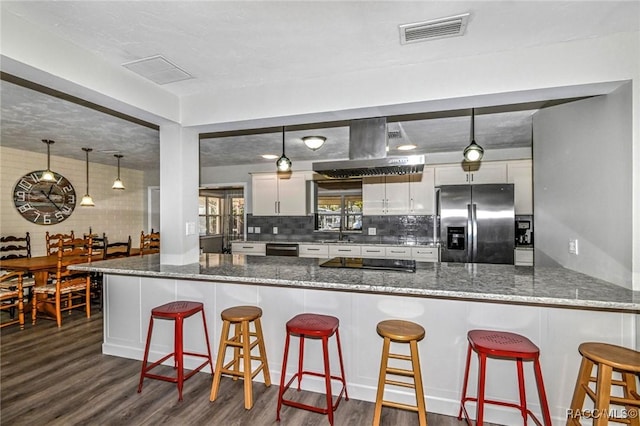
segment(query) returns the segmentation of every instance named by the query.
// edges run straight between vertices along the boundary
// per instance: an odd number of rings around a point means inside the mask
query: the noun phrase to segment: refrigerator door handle
[[[478,249],[478,240],[477,217],[477,206],[474,202],[471,209],[472,229],[472,252],[473,260],[475,263],[477,257]]]
[[[475,254],[473,248],[473,243],[474,239],[473,228],[474,222],[472,205],[467,203],[467,212],[468,210],[467,219],[467,228],[466,255],[467,259],[465,260],[469,263],[474,261]]]

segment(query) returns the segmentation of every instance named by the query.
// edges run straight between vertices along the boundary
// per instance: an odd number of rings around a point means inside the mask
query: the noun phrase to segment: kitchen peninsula
[[[160,255],[111,260],[72,267],[104,273],[104,354],[141,359],[150,311],[154,307],[171,300],[186,299],[204,301],[212,348],[216,347],[220,334],[220,312],[228,306],[250,304],[262,307],[264,334],[274,382],[279,381],[285,322],[299,312],[317,312],[339,317],[349,394],[352,398],[374,401],[382,342],[374,329],[378,321],[390,318],[401,318],[419,322],[428,332],[420,347],[428,411],[457,416],[466,345],[466,332],[473,328],[499,329],[521,333],[532,339],[541,348],[541,361],[552,417],[561,424],[571,397],[580,359],[577,348],[581,342],[593,340],[637,348],[639,343],[636,318],[640,310],[640,294],[563,268],[520,267],[508,265],[431,263],[418,262],[415,273],[390,271],[326,268],[319,265],[323,260],[308,258],[205,254],[201,256],[199,264],[176,266],[160,264]],[[489,364],[492,379],[487,390],[490,397],[516,400],[517,394],[512,365]],[[172,330],[169,324],[161,324],[152,351],[156,357],[171,350]],[[519,413],[496,408],[486,412],[487,421],[504,424],[520,422]],[[186,345],[197,351],[203,340],[203,331],[194,323],[187,326]],[[319,365],[320,357],[311,351],[306,366]],[[411,394],[398,391],[394,397],[411,404]],[[307,390],[322,391],[323,383],[310,381]],[[534,385],[532,371],[526,366],[527,385]],[[532,396],[532,410],[537,411],[536,398]]]

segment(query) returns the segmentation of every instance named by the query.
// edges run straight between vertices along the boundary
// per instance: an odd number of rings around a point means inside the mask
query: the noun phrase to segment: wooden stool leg
[[[625,372],[622,375],[622,379],[626,385],[624,388],[624,398],[633,400],[636,399],[637,391],[635,375],[633,373]],[[631,426],[640,426],[639,411],[640,407],[632,405],[626,405],[625,408],[627,411],[627,417],[629,420]]]
[[[255,321],[256,334],[258,339],[258,345],[259,355],[262,365],[262,371],[265,382],[265,386],[268,387],[271,385],[271,381],[266,352],[260,318],[257,318]]]
[[[420,426],[425,426],[427,425],[425,401],[419,356],[417,342],[416,340],[411,340],[410,343],[411,358],[414,377],[416,398],[418,411],[419,421]]]
[[[596,400],[594,403],[595,412],[600,415],[595,419],[594,426],[608,426],[608,416],[603,413],[608,413],[611,393],[612,367],[605,364],[599,364],[598,367],[596,387]]]
[[[380,424],[382,405],[383,398],[384,394],[384,389],[386,380],[386,376],[387,366],[389,356],[390,340],[389,338],[385,337],[383,341],[383,346],[381,362],[377,392],[374,414],[373,425],[376,426]]]
[[[234,350],[233,363],[232,368],[235,373],[238,373],[232,375],[232,380],[237,381],[239,377],[240,368],[241,348],[238,346],[234,346]],[[235,343],[240,343],[242,338],[241,331],[241,323],[234,323],[234,337],[233,339]]]
[[[580,425],[580,416],[586,396],[586,386],[588,386],[594,364],[594,363],[589,360],[585,357],[583,357],[581,363],[569,411],[569,415],[567,419],[566,426],[576,425]]]
[[[220,384],[222,368],[223,368],[224,361],[227,344],[226,343],[230,329],[230,323],[227,321],[223,321],[223,326],[220,338],[220,342],[218,351],[217,356],[216,364],[210,397],[210,401],[214,401],[216,400]]]
[[[241,321],[242,345],[243,370],[245,405],[245,409],[251,409],[253,404],[252,393],[252,381],[250,340],[249,325],[249,321]]]

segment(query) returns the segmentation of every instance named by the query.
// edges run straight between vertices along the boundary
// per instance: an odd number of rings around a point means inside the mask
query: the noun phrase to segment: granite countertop
[[[199,263],[178,266],[160,264],[160,254],[123,258],[69,266],[70,269],[95,271],[109,274],[173,278],[182,279],[311,288],[440,298],[534,305],[640,313],[640,293],[564,268],[477,264],[417,262],[416,273],[389,271],[325,268],[318,265],[324,259],[271,256],[267,257],[223,254],[202,254]]]
[[[338,244],[342,245],[379,246],[404,246],[427,247],[439,247],[440,243],[418,243],[411,241],[393,243],[369,242],[346,240],[339,241],[337,240],[327,240],[305,241],[296,241],[274,240],[264,240],[260,241],[256,240],[235,240],[230,243],[243,243],[254,244],[258,243],[263,244],[271,243],[280,244]]]

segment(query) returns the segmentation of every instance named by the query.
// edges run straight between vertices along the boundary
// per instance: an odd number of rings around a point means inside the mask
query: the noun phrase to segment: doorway
[[[225,187],[223,188],[201,188],[199,192],[199,222],[200,248],[203,253],[231,253],[231,242],[235,240],[243,240],[245,233],[245,214],[244,187]]]

